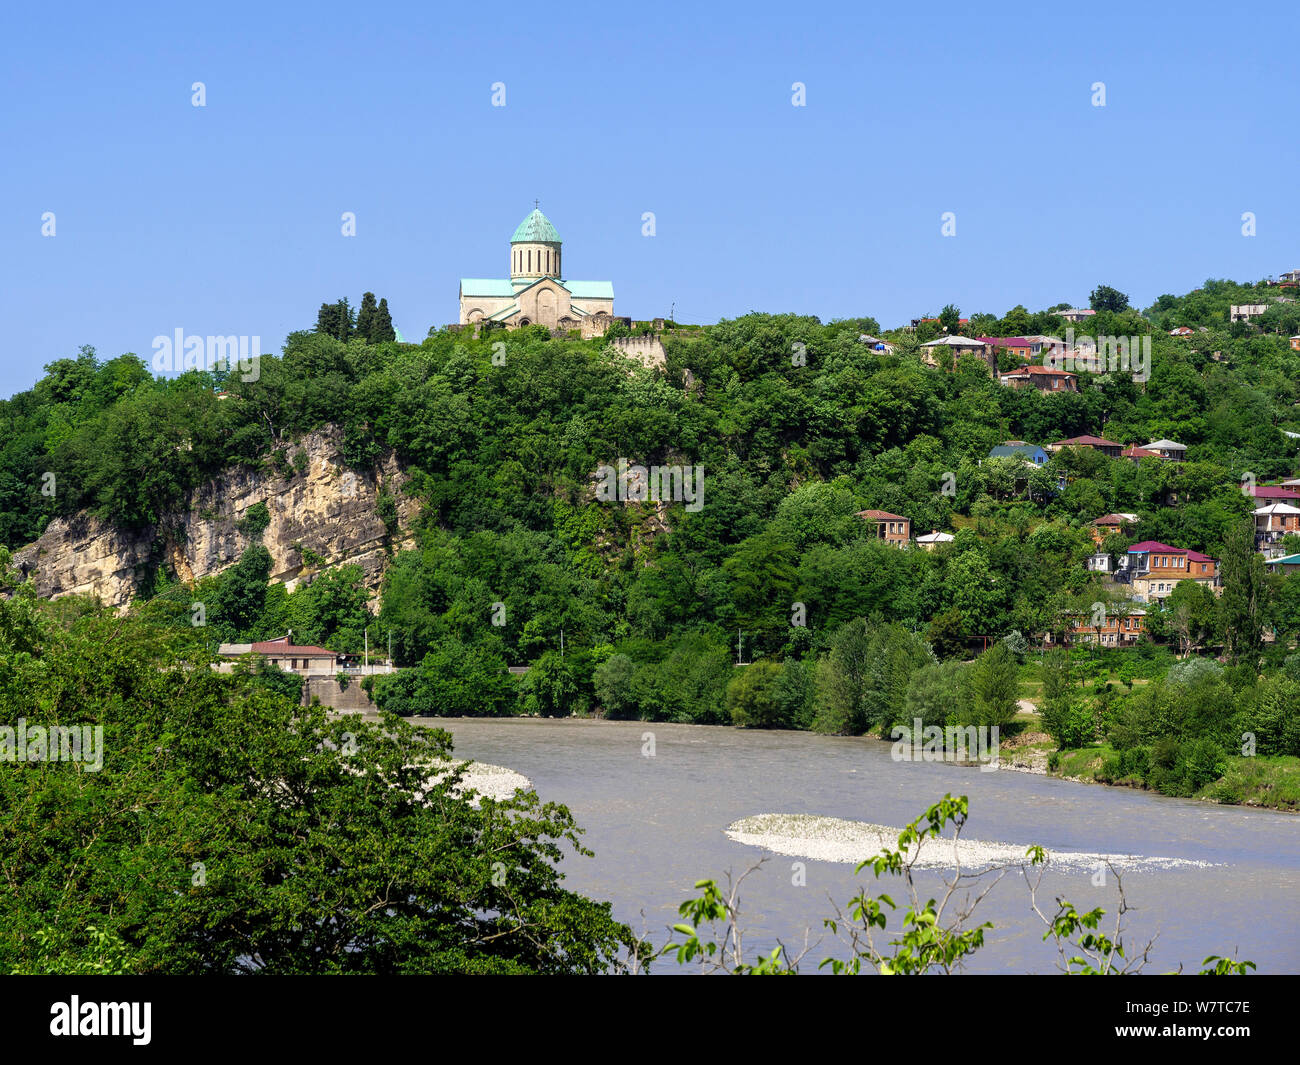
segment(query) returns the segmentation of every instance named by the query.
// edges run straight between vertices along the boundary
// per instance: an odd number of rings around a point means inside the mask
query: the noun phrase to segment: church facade
[[[459,297],[461,326],[490,322],[514,328],[537,323],[553,330],[579,330],[584,337],[603,334],[613,320],[613,285],[607,281],[582,281],[565,279],[562,269],[562,242],[556,229],[540,210],[535,208],[518,226],[510,241],[510,274],[508,279],[461,279]]]

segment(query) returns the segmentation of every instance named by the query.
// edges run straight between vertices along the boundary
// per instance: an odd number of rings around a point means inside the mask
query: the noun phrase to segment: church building
[[[462,279],[460,283],[460,325],[467,325],[487,321],[514,328],[537,323],[554,330],[580,330],[583,337],[603,334],[613,320],[613,282],[566,280],[562,271],[561,239],[554,227],[539,209],[534,209],[518,226],[510,242],[510,279]]]

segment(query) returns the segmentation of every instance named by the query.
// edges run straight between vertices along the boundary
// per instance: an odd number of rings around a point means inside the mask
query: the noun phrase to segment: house
[[[933,367],[938,365],[937,355],[942,350],[950,350],[955,364],[962,355],[975,355],[988,362],[992,371],[996,372],[996,361],[986,346],[978,340],[957,335],[943,337],[922,345],[922,362]]]
[[[1195,331],[1189,327],[1185,326],[1181,326],[1169,331],[1168,335],[1172,337],[1186,337],[1193,336]]]
[[[339,657],[335,652],[314,645],[295,645],[290,642],[292,631],[286,636],[267,641],[248,643],[221,644],[217,654],[228,660],[218,667],[220,672],[229,672],[234,660],[250,653],[259,656],[263,663],[277,666],[286,671],[310,675],[328,675],[336,673],[339,668]]]
[[[1300,335],[1289,337],[1290,348],[1296,351],[1300,351]]]
[[[1053,453],[1065,447],[1078,447],[1094,449],[1112,458],[1119,457],[1122,446],[1118,443],[1094,436],[1086,434],[1079,436],[1059,441],[1046,445],[1046,450]]]
[[[1078,392],[1078,376],[1065,370],[1041,366],[1030,365],[998,376],[1001,384],[1015,388],[1033,388],[1047,392]]]
[[[1068,321],[1073,322],[1080,322],[1096,314],[1096,310],[1088,309],[1071,308],[1070,309],[1051,312]]]
[[[1300,554],[1292,554],[1266,561],[1265,566],[1271,572],[1280,572],[1286,574],[1300,572]]]
[[[1121,452],[1121,457],[1137,462],[1144,458],[1163,459],[1162,455],[1155,451],[1133,445]]]
[[[1161,457],[1171,461],[1180,462],[1184,461],[1187,450],[1186,446],[1167,439],[1161,439],[1144,445],[1146,450],[1158,453]]]
[[[1217,560],[1198,552],[1152,541],[1143,541],[1128,548],[1124,579],[1132,583],[1134,599],[1141,602],[1159,601],[1168,597],[1181,580],[1192,580],[1219,595],[1220,583]]]
[[[1286,485],[1256,485],[1250,488],[1250,494],[1257,499],[1285,501],[1294,501],[1300,498],[1300,486]]]
[[[1033,345],[1029,338],[1023,337],[977,337],[977,341],[996,351],[1005,350],[1024,360],[1028,360],[1033,353]]]
[[[1110,575],[1114,570],[1114,560],[1108,552],[1098,551],[1088,557],[1086,561],[1086,567],[1089,571]]]
[[[1241,321],[1249,322],[1254,317],[1264,314],[1267,309],[1267,304],[1248,304],[1244,305],[1230,305],[1230,321],[1234,322]]]
[[[875,525],[877,537],[896,546],[907,546],[910,540],[910,520],[902,516],[883,511],[869,509],[857,513],[858,518]]]
[[[1030,335],[1023,338],[1029,345],[1031,358],[1038,358],[1046,348],[1050,351],[1063,350],[1064,342],[1061,338],[1045,335]]]
[[[934,316],[929,318],[920,318],[911,320],[910,329],[914,332],[920,324],[939,323],[940,319]],[[969,318],[959,318],[958,323],[959,327],[969,325]]]
[[[895,349],[895,345],[880,338],[863,334],[858,337],[859,342],[868,346],[871,350],[888,353],[892,353]]]
[[[990,450],[989,458],[1007,457],[1012,458],[1022,458],[1025,462],[1041,467],[1048,462],[1049,457],[1043,448],[1021,441],[1008,441],[1003,444],[996,446]]]
[[[1067,615],[1067,626],[1064,635],[1064,644],[1076,644],[1097,643],[1105,647],[1125,647],[1135,645],[1145,633],[1145,611],[1140,608],[1126,606],[1116,610],[1107,612],[1098,619],[1099,624],[1094,624],[1094,618],[1089,615],[1075,614]],[[1051,644],[1051,633],[1044,636],[1044,644]]]
[[[1279,282],[1285,282],[1300,283],[1300,270],[1292,270],[1279,275]]]
[[[1300,508],[1289,503],[1273,502],[1260,507],[1254,510],[1256,549],[1264,549],[1278,542],[1285,534],[1300,534]]]
[[[954,542],[954,535],[947,533],[936,531],[916,537],[916,544],[926,551],[933,551],[938,545]]]
[[[1124,532],[1139,521],[1138,515],[1130,512],[1118,512],[1104,515],[1089,523],[1090,531],[1095,543],[1100,546],[1106,537],[1116,533]]]

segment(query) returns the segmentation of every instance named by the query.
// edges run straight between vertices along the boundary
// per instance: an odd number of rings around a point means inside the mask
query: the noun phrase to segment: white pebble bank
[[[813,815],[787,814],[762,814],[737,820],[724,831],[731,840],[778,854],[823,861],[855,864],[880,853],[883,848],[897,849],[899,828]],[[959,861],[963,869],[972,871],[992,866],[1027,864],[1028,843],[1014,844],[962,838],[955,843],[951,836],[924,839],[914,869],[954,868]],[[1208,867],[1215,863],[1175,858],[1045,850],[1050,868],[1094,868],[1107,860],[1118,869]]]
[[[452,790],[459,796],[471,790],[477,793],[472,801],[476,806],[479,797],[486,797],[498,802],[511,798],[517,789],[528,790],[532,786],[528,778],[508,768],[479,762],[470,762],[461,760],[449,764],[463,769],[461,781]],[[446,770],[432,774],[427,780],[431,786],[437,782]]]

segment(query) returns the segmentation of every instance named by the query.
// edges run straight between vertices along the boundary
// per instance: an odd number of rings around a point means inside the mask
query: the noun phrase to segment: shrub
[[[246,509],[245,513],[236,523],[236,529],[242,535],[250,539],[258,539],[270,524],[270,518],[269,509],[265,501],[259,501]]]
[[[759,661],[738,669],[728,684],[726,692],[726,705],[734,724],[741,727],[774,728],[790,728],[790,722],[782,718],[777,692],[783,668],[777,662]]]

